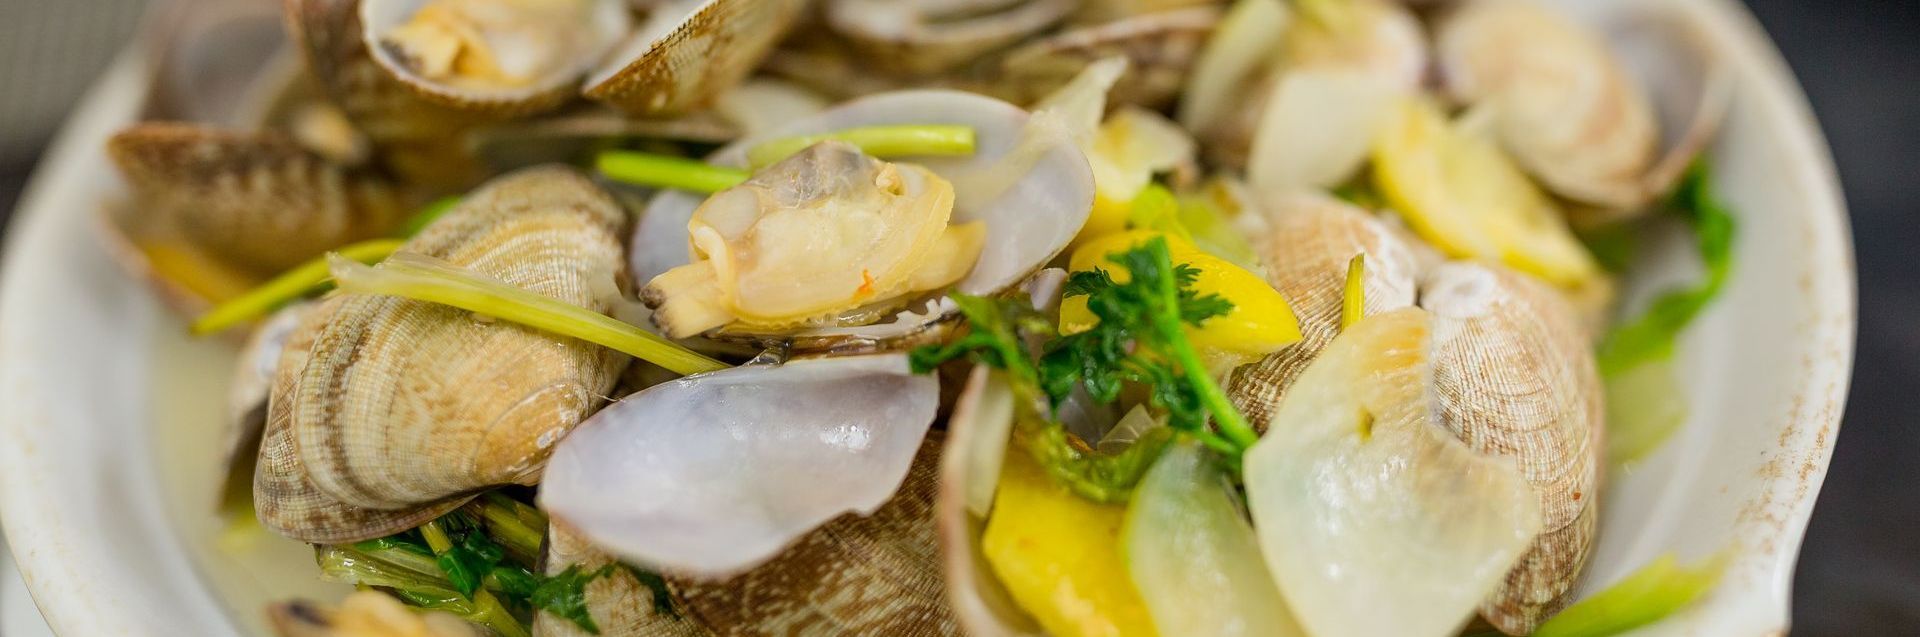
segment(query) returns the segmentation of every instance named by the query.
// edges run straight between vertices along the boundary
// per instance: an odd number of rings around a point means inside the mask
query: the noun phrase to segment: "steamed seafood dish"
[[[1684,13],[1649,2],[1633,24],[1594,24],[1543,0],[286,0],[284,60],[251,81],[259,105],[228,121],[146,121],[114,135],[108,149],[129,191],[102,225],[122,261],[201,335],[241,346],[228,412],[221,516],[312,547],[315,577],[343,585],[336,599],[290,599],[262,611],[284,635],[815,635],[1292,636],[1608,635],[1658,621],[1713,589],[1719,562],[1661,559],[1605,591],[1586,580],[1612,471],[1651,452],[1685,420],[1671,364],[1675,338],[1726,282],[1734,218],[1712,190],[1710,148],[1729,90]],[[1705,274],[1646,303],[1622,301],[1639,245],[1649,234],[1689,235]]]

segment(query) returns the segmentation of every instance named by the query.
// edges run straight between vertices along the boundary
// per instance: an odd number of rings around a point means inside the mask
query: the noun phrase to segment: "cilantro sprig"
[[[1086,331],[1064,337],[1024,299],[993,299],[958,295],[954,298],[971,325],[968,335],[944,346],[927,346],[911,353],[914,371],[923,373],[964,355],[981,364],[1007,371],[1021,406],[1042,401],[1054,412],[1016,420],[1016,439],[1053,477],[1084,497],[1105,502],[1123,500],[1176,433],[1193,437],[1234,462],[1258,437],[1212,377],[1185,331],[1231,311],[1232,304],[1218,295],[1202,295],[1192,288],[1200,272],[1188,265],[1173,263],[1166,240],[1157,237],[1128,250],[1109,255],[1109,261],[1125,274],[1125,282],[1116,271],[1100,269],[1072,274],[1063,290],[1066,297],[1084,297],[1099,323]],[[1120,454],[1098,454],[1059,423],[1057,409],[1079,389],[1096,402],[1115,403],[1130,385],[1146,388],[1150,404],[1168,415],[1168,432],[1148,435]]]

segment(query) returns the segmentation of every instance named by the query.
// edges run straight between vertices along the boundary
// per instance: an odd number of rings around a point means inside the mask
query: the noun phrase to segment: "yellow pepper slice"
[[[1200,250],[1187,240],[1158,231],[1134,230],[1094,238],[1075,250],[1070,259],[1070,268],[1075,271],[1090,271],[1097,268],[1109,270],[1118,281],[1125,281],[1130,277],[1123,268],[1107,260],[1108,255],[1130,249],[1156,237],[1166,237],[1173,262],[1188,264],[1200,271],[1193,287],[1202,295],[1217,294],[1234,304],[1233,311],[1186,330],[1189,340],[1213,364],[1230,367],[1254,361],[1301,339],[1297,319],[1284,297],[1260,276],[1230,262]],[[1061,334],[1072,334],[1085,331],[1099,322],[1088,308],[1084,297],[1072,297],[1062,302],[1060,317]]]
[[[1050,478],[1029,456],[1017,449],[1008,450],[991,514],[981,542],[986,560],[1017,603],[1055,637],[1116,637],[1157,635],[1148,612],[1126,569],[1120,538],[1126,511],[1124,506],[1101,504],[1076,495]]]

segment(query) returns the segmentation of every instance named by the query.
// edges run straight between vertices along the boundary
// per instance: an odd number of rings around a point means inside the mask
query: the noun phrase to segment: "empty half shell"
[[[384,234],[403,216],[405,208],[391,185],[376,176],[338,167],[288,138],[268,133],[242,133],[178,123],[142,123],[116,134],[108,143],[108,153],[128,183],[139,212],[115,219],[115,226],[143,251],[171,243],[195,250],[245,276],[266,277],[316,257],[332,247]]]
[[[652,116],[680,114],[706,105],[716,96],[738,84],[765,58],[798,17],[804,4],[801,0],[679,0],[659,5],[651,16],[608,56],[609,63],[594,71],[587,79],[585,95],[636,114]]]
[[[1420,304],[1432,314],[1432,382],[1427,394],[1435,422],[1479,454],[1509,459],[1515,463],[1538,498],[1543,524],[1539,537],[1480,610],[1483,617],[1508,634],[1527,634],[1567,603],[1593,547],[1603,452],[1604,398],[1591,349],[1573,309],[1559,293],[1538,280],[1495,266],[1455,262],[1437,267],[1422,285]]]
[[[1066,84],[1089,64],[1117,55],[1128,59],[1128,69],[1111,91],[1109,101],[1158,108],[1166,106],[1179,92],[1202,47],[1221,19],[1222,12],[1213,6],[1191,8],[1134,15],[1109,22],[1070,29],[1016,48],[1003,58],[999,75],[982,87],[1018,103],[1031,103]]]
[[[373,60],[396,80],[428,100],[458,109],[518,115],[548,110],[576,96],[582,79],[631,28],[630,10],[622,0],[360,0],[362,35]]]
[[[924,439],[898,491],[870,515],[846,514],[806,535],[773,560],[735,578],[718,582],[673,581],[673,591],[691,616],[720,634],[750,636],[789,636],[882,635],[908,637],[957,636],[961,632],[942,594],[938,550],[932,514],[942,436],[935,432]]]
[[[980,295],[1007,290],[1060,254],[1085,222],[1093,200],[1093,177],[1085,156],[1062,131],[1057,119],[1035,116],[1004,102],[970,93],[942,90],[914,90],[860,98],[764,135],[755,135],[727,147],[707,159],[712,164],[745,168],[747,150],[762,142],[783,137],[824,133],[860,126],[899,124],[955,124],[971,127],[976,133],[976,153],[965,157],[902,158],[901,162],[921,166],[953,185],[954,201],[950,224],[984,223],[985,236],[977,263],[953,288],[962,293]],[[775,338],[800,350],[892,349],[900,345],[937,340],[958,316],[950,303],[936,301],[870,325],[808,329],[773,335],[747,335],[755,339]],[[705,198],[697,194],[669,190],[654,197],[643,215],[630,245],[636,281],[650,281],[672,268],[690,263],[689,223]]]
[[[1063,20],[1079,3],[1075,0],[827,0],[823,9],[827,24],[861,48],[872,63],[903,73],[932,74],[953,69],[994,50],[1022,40]]]
[[[322,327],[288,401],[270,406],[270,419],[288,419],[302,464],[315,485],[338,500],[366,508],[400,510],[502,484],[535,483],[555,443],[604,401],[627,359],[610,350],[423,301],[383,296],[344,296],[320,309]],[[562,168],[535,168],[504,176],[473,193],[402,247],[530,291],[601,312],[609,310],[605,280],[625,276],[618,236],[626,220],[620,206],[583,176]]]
[[[1377,314],[1414,305],[1422,267],[1412,242],[1382,220],[1353,206],[1328,197],[1302,194],[1271,202],[1271,227],[1253,241],[1266,267],[1266,278],[1286,299],[1297,317],[1302,340],[1234,373],[1227,389],[1236,406],[1257,429],[1264,431],[1296,378],[1340,332],[1346,275],[1354,256],[1365,254],[1363,285],[1365,314]]]

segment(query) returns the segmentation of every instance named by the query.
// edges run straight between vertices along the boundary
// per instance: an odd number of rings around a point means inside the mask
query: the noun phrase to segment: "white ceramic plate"
[[[0,514],[27,584],[55,631],[66,636],[257,634],[261,604],[273,597],[338,593],[314,584],[305,548],[273,538],[230,538],[217,550],[219,530],[208,512],[217,475],[215,444],[231,349],[222,343],[189,341],[180,322],[110,262],[93,232],[96,206],[119,187],[101,150],[104,138],[136,114],[144,66],[131,54],[109,73],[63,132],[29,190],[8,240],[0,288]],[[1715,151],[1721,189],[1741,218],[1736,275],[1723,297],[1684,341],[1680,369],[1694,408],[1684,432],[1642,465],[1611,475],[1600,542],[1586,587],[1603,587],[1665,551],[1689,560],[1734,547],[1729,576],[1704,602],[1644,632],[1657,635],[1772,635],[1787,628],[1792,568],[1833,444],[1849,377],[1854,339],[1855,281],[1845,213],[1827,149],[1794,80],[1753,19],[1732,0],[1560,1],[1601,17],[1643,3],[1671,2],[1700,21],[1713,48],[1729,62],[1737,84],[1731,117]]]

